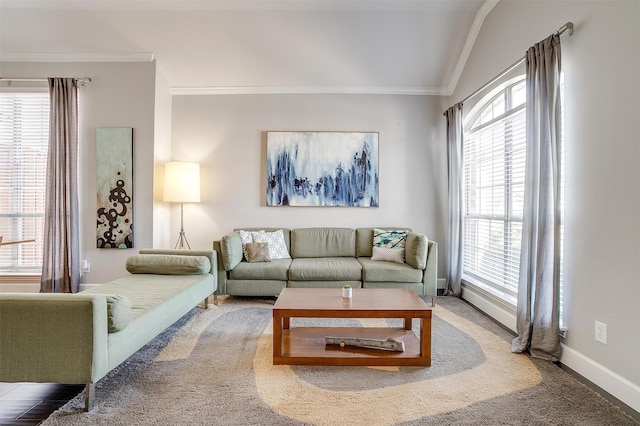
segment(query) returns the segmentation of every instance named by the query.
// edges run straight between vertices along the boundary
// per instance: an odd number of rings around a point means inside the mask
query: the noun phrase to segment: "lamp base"
[[[183,204],[181,201],[180,219],[181,217],[181,226],[179,236],[179,238],[176,245],[174,249],[178,249],[182,250],[185,249],[185,244],[188,249],[191,250],[191,248],[186,237],[186,235],[184,231],[183,220]]]
[[[183,229],[181,229],[178,240],[174,249],[180,249],[178,250],[188,249],[190,250],[191,248],[185,234]]]

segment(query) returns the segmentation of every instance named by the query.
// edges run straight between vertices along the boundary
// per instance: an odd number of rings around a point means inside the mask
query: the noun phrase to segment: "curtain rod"
[[[46,82],[49,80],[46,78],[14,78],[0,77],[0,81],[5,81],[9,82],[9,84],[12,82]],[[74,81],[75,80],[83,85],[86,83],[89,83],[93,80],[89,77],[83,77],[81,78],[74,78]]]
[[[460,102],[464,103],[469,99],[476,95],[487,87],[495,82],[511,71],[523,62],[524,62],[526,56],[524,55],[492,79],[481,87],[466,97]],[[569,30],[569,36],[573,35],[574,30],[574,26],[572,22],[568,22],[560,27],[554,34],[560,35]]]

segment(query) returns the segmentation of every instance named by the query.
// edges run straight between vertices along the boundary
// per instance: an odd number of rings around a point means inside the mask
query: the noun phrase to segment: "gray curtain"
[[[80,274],[79,263],[79,240],[77,160],[78,154],[78,127],[77,80],[70,78],[49,78],[50,109],[49,144],[46,185],[44,239],[44,252],[40,292],[52,293],[57,292],[73,293],[79,291]]]
[[[447,284],[444,294],[459,296],[461,292],[462,258],[462,223],[463,189],[462,184],[463,166],[462,144],[463,140],[462,119],[463,103],[458,103],[448,109],[445,113],[447,125],[448,182],[448,188],[449,226],[447,238],[447,251],[446,276]]]
[[[524,209],[517,310],[517,336],[512,343],[513,352],[529,351],[532,356],[554,361],[559,360],[561,351],[559,336],[559,293],[560,189],[560,174],[561,112],[560,89],[561,52],[559,35],[555,34],[531,47],[526,54],[526,82],[527,98],[526,102],[527,138]]]

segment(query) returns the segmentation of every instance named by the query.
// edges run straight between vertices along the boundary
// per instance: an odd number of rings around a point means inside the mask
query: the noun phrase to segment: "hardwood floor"
[[[83,385],[48,384],[34,383],[0,383],[0,425],[6,426],[13,425],[37,425],[47,418],[50,414],[80,393],[84,389]]]

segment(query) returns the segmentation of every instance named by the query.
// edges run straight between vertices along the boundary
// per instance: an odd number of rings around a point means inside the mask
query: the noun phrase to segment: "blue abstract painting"
[[[379,198],[378,157],[379,132],[273,132],[269,131],[267,135],[267,150],[266,169],[267,177],[266,202],[267,206],[332,206],[377,207]]]

